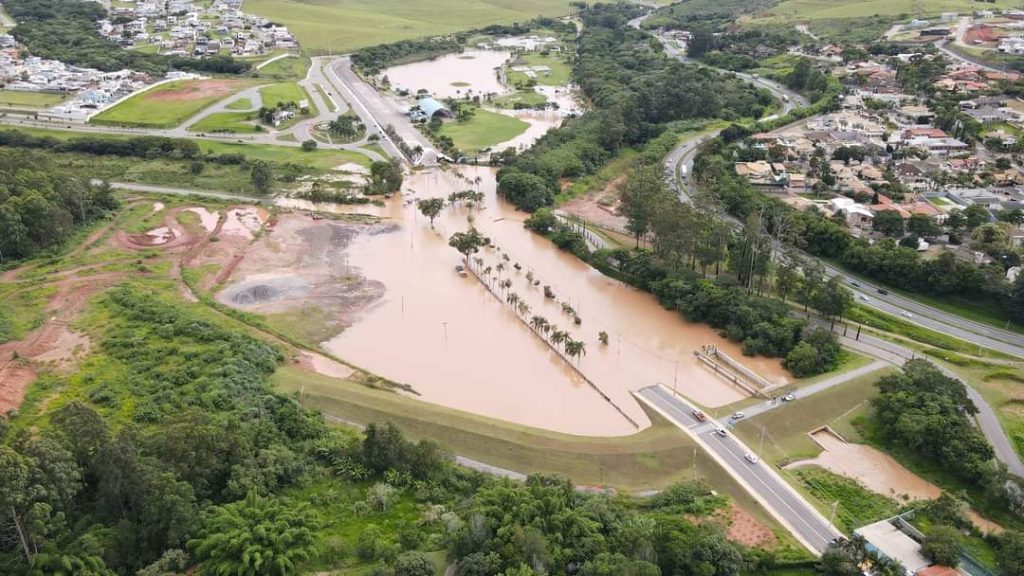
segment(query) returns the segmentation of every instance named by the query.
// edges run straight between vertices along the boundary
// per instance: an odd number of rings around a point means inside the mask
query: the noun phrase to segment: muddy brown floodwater
[[[414,93],[423,88],[436,98],[458,97],[470,92],[478,94],[493,93],[497,95],[509,91],[499,80],[495,69],[501,67],[510,57],[512,53],[505,51],[477,50],[467,50],[463,52],[445,55],[438,58],[394,66],[382,71],[382,75],[387,76],[391,85],[397,88],[405,88]]]
[[[694,361],[692,352],[704,344],[715,344],[740,359],[739,347],[723,339],[707,326],[689,323],[659,306],[653,297],[607,277],[523,227],[524,214],[496,196],[493,170],[486,168],[463,167],[415,174],[406,180],[404,193],[381,208],[321,205],[339,212],[370,212],[398,225],[391,232],[359,235],[348,245],[348,263],[368,280],[386,285],[385,295],[363,311],[346,330],[323,345],[338,356],[395,381],[411,384],[425,400],[530,426],[583,435],[619,435],[636,429],[597,393],[473,276],[463,277],[454,272],[462,257],[446,243],[452,233],[467,229],[467,216],[473,214],[476,227],[500,248],[480,251],[486,265],[495,269],[505,253],[510,257],[502,277],[513,279],[512,289],[533,308],[531,314],[540,314],[587,344],[578,368],[631,417],[645,427],[650,422],[629,391],[661,381],[708,407],[722,406],[747,396]],[[476,186],[486,194],[482,207],[446,207],[432,230],[411,199],[438,197]],[[772,381],[784,381],[788,375],[774,359],[742,358],[748,366]],[[578,327],[561,309],[561,301],[570,304],[583,320]],[[543,297],[543,285],[550,285],[558,302]],[[599,344],[598,332],[609,333],[609,345]],[[530,271],[541,284],[533,287],[525,278]]]

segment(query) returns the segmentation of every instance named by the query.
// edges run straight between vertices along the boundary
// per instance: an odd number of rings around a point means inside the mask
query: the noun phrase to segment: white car
[[[731,415],[732,420],[737,420],[741,419],[745,417],[745,413],[741,411],[737,411]]]
[[[759,460],[758,456],[755,454],[751,452],[747,452],[744,456],[746,460],[752,464],[757,464]]]
[[[859,294],[859,299],[866,302],[870,299],[866,296],[862,294],[860,296]]]
[[[795,394],[791,392],[782,397],[782,401],[785,402],[790,402],[796,399]]]
[[[906,318],[913,318],[913,316],[910,312],[904,311],[902,311],[900,315]]]
[[[726,437],[727,436],[727,432],[725,428],[721,427],[716,427],[715,432],[718,436],[722,437]]]

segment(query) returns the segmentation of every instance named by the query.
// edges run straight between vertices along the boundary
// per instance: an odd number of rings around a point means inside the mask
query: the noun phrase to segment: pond
[[[382,75],[387,76],[392,87],[406,89],[415,94],[419,89],[424,89],[437,98],[460,98],[468,94],[502,94],[509,91],[499,78],[498,70],[511,58],[511,52],[483,50],[467,50],[461,53],[448,54],[434,59],[393,66],[382,71]]]

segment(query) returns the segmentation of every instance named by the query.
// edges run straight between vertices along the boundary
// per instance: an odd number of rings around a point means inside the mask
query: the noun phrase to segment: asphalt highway
[[[730,475],[753,495],[765,509],[796,536],[805,547],[818,554],[822,553],[831,541],[841,535],[828,520],[780,477],[771,466],[759,460],[752,462],[746,457],[752,451],[728,431],[724,437],[716,433],[717,423],[709,420],[701,422],[691,414],[695,407],[660,384],[640,389],[636,394],[643,401],[657,410],[676,425],[694,438]]]

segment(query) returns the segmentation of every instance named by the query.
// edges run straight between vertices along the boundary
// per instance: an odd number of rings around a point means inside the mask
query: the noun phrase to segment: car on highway
[[[727,436],[727,432],[725,428],[720,426],[715,429],[715,433],[719,436],[721,437],[725,437]]]
[[[862,285],[856,281],[851,280],[850,283],[850,284],[855,287],[859,287]]]
[[[870,300],[869,299],[866,295],[861,294],[857,297],[861,300],[866,302]]]
[[[755,454],[751,452],[747,452],[744,457],[746,460],[752,464],[757,464],[759,460],[759,457]]]
[[[741,411],[736,411],[738,412],[734,412],[731,416],[731,419],[736,420],[737,420],[741,419],[745,417],[745,413]]]
[[[698,409],[694,409],[691,413],[695,419],[702,422],[706,420],[706,415],[702,411]]]
[[[889,292],[886,290],[882,288],[878,288],[877,291],[879,294],[884,295],[889,295]]]
[[[913,318],[913,316],[910,312],[906,311],[902,311],[900,315],[906,318]]]
[[[789,402],[794,401],[796,397],[794,393],[790,392],[782,397],[782,401],[785,402]]]

